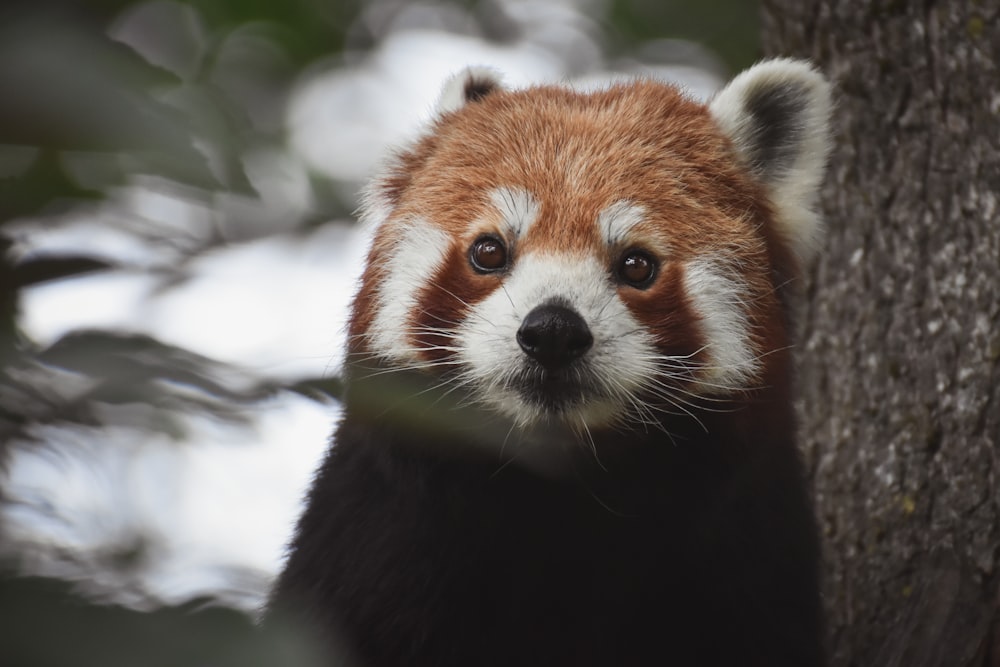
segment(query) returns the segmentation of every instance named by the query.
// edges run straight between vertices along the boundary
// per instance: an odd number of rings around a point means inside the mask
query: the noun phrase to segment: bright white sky
[[[59,457],[34,450],[13,457],[9,491],[36,509],[14,507],[6,518],[23,540],[85,550],[109,544],[130,527],[138,525],[164,543],[164,557],[140,573],[146,590],[162,600],[177,601],[225,587],[218,568],[233,565],[275,574],[313,469],[324,450],[338,409],[286,393],[265,406],[251,428],[225,426],[203,418],[189,418],[192,445],[179,447],[139,429],[52,429],[41,436],[64,446]],[[347,306],[365,249],[366,233],[345,225],[327,225],[310,238],[273,238],[226,248],[197,261],[194,279],[164,293],[154,293],[155,282],[144,270],[114,272],[36,287],[26,294],[22,326],[42,345],[77,327],[103,327],[154,334],[161,340],[280,379],[321,375],[339,368]],[[291,213],[309,198],[306,165],[343,182],[361,184],[375,169],[387,147],[412,137],[429,117],[443,80],[466,64],[489,65],[503,72],[508,85],[569,80],[576,72],[575,86],[600,85],[617,76],[641,73],[681,82],[695,96],[706,97],[720,82],[702,70],[607,63],[595,38],[597,30],[575,1],[521,0],[509,3],[513,14],[527,21],[523,41],[506,47],[427,27],[427,8],[415,3],[409,29],[404,15],[377,49],[358,63],[314,71],[298,85],[285,116],[290,137],[288,154],[249,156],[247,168],[260,193],[265,213]],[[112,196],[100,220],[81,219],[59,231],[23,239],[25,252],[42,253],[67,247],[130,261],[140,268],[151,260],[148,249],[107,223],[109,219],[143,218],[190,230],[213,212],[163,184],[139,181]],[[235,602],[251,609],[261,603],[262,589]],[[70,520],[46,518],[36,510],[41,504]]]

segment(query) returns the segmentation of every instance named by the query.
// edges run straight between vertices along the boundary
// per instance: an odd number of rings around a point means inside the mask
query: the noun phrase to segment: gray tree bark
[[[912,667],[1000,666],[1000,304],[1000,0],[938,2],[897,0],[766,0],[762,9],[765,53],[812,58],[838,85],[834,153],[822,200],[828,225],[827,245],[808,280],[799,341],[802,443],[812,477],[825,551],[825,585],[831,666]]]

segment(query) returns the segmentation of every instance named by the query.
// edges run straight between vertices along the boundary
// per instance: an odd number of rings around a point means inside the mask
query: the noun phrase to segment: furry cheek
[[[372,325],[367,333],[369,350],[383,359],[402,364],[413,364],[419,362],[419,355],[411,341],[413,335],[412,316],[419,303],[422,288],[430,283],[446,258],[451,244],[448,234],[425,219],[412,218],[399,223],[381,227],[381,238],[376,240],[384,249],[369,261],[381,261],[383,279],[376,292]],[[396,238],[385,238],[392,233]]]
[[[751,388],[760,374],[760,362],[753,343],[748,313],[749,289],[737,276],[723,270],[723,262],[707,257],[693,260],[685,264],[683,280],[686,293],[702,336],[706,360],[699,369],[698,385],[703,393],[710,394]]]

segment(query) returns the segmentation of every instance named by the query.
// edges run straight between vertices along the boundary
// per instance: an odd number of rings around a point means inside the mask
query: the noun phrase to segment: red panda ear
[[[485,67],[468,67],[449,79],[444,86],[437,104],[437,114],[442,115],[446,113],[456,111],[471,102],[476,102],[493,92],[503,88],[501,84],[501,75],[495,70]]]
[[[832,108],[830,84],[807,62],[788,59],[775,59],[761,62],[737,76],[710,103],[710,111],[717,124],[730,139],[754,175],[768,188],[780,232],[802,263],[810,258],[821,236],[823,223],[813,209],[824,172],[829,148],[829,124]]]

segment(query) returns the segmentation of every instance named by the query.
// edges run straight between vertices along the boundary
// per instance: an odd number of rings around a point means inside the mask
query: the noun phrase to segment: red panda
[[[586,93],[552,85],[508,91],[491,70],[468,69],[446,84],[434,122],[420,139],[397,154],[368,192],[362,216],[377,227],[350,321],[344,416],[314,483],[270,604],[269,615],[293,614],[359,666],[586,665],[814,666],[823,664],[816,530],[796,445],[792,401],[788,291],[818,242],[821,221],[813,208],[828,152],[830,89],[824,78],[806,63],[781,59],[762,62],[738,76],[705,105],[660,82],[640,80]]]

